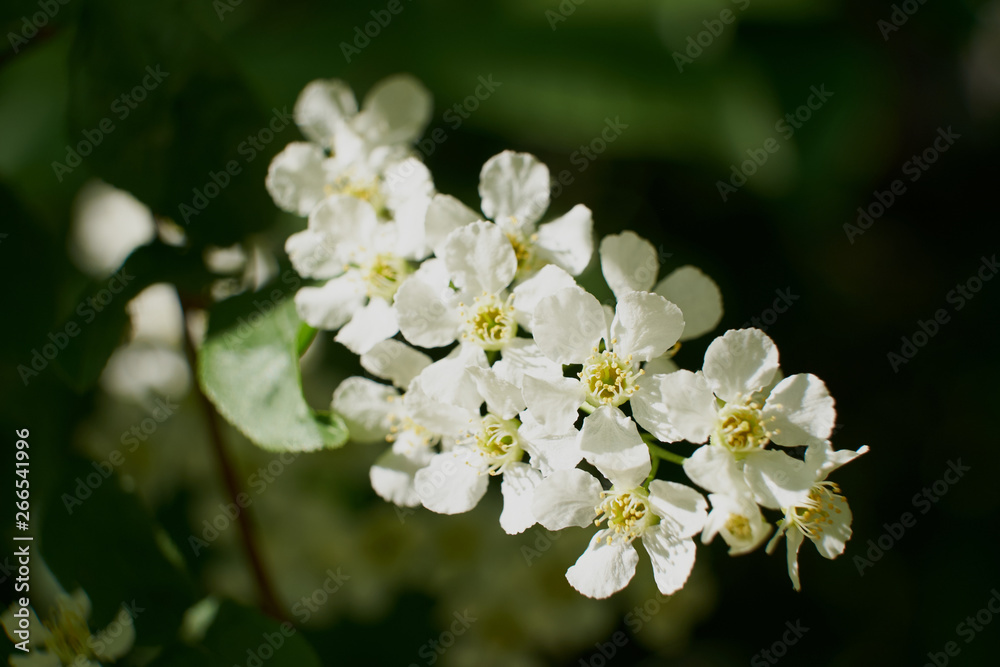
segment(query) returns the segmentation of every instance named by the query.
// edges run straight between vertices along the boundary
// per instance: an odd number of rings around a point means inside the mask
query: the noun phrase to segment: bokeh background
[[[825,0],[511,0],[493,3],[410,0],[366,41],[358,36],[388,2],[51,0],[5,0],[0,21],[0,278],[4,294],[0,344],[4,488],[14,479],[14,429],[30,428],[33,547],[66,591],[82,586],[93,601],[92,629],[106,625],[124,601],[137,601],[136,642],[124,665],[248,665],[278,616],[294,621],[297,632],[267,665],[762,665],[789,625],[809,628],[794,644],[774,651],[788,665],[923,665],[953,641],[960,651],[949,664],[992,665],[1000,645],[1000,621],[971,634],[957,626],[984,608],[997,587],[998,339],[1000,280],[975,283],[996,253],[1000,63],[1000,3],[960,0],[893,3]],[[497,524],[498,492],[463,517],[397,511],[372,493],[366,471],[382,448],[353,445],[285,460],[258,448],[208,410],[195,390],[184,342],[182,302],[195,331],[211,318],[250,313],[254,289],[281,287],[284,239],[304,222],[278,212],[263,187],[268,161],[300,133],[290,125],[249,156],[241,147],[314,78],[343,78],[362,96],[374,83],[393,72],[411,72],[432,91],[436,107],[421,151],[439,189],[475,207],[479,168],[503,148],[532,152],[566,179],[548,215],[586,203],[601,235],[632,228],[660,247],[663,271],[693,263],[719,281],[726,311],[717,334],[758,321],[777,342],[785,372],[813,372],[825,380],[838,403],[837,448],[872,450],[836,476],[854,511],[854,536],[842,558],[828,563],[806,544],[800,557],[804,591],[792,591],[782,552],[729,558],[721,541],[702,548],[690,584],[670,602],[658,598],[646,559],[627,590],[603,602],[580,597],[562,577],[588,540],[586,530],[505,536]],[[217,426],[234,477],[254,498],[247,512],[273,601],[263,594],[235,521],[202,549],[191,546],[229,500],[211,434]],[[346,351],[321,334],[303,359],[303,381],[310,404],[323,410],[341,378],[361,371]],[[179,210],[231,159],[241,172],[187,225]],[[133,280],[90,322],[76,308],[104,288],[123,262]],[[83,329],[35,376],[18,371],[71,320]],[[4,492],[2,604],[12,601],[13,494]],[[106,118],[115,126],[76,167],[54,168]],[[114,102],[157,66],[169,74],[132,108]],[[943,308],[946,318],[905,363],[890,358]],[[627,127],[593,159],[580,157],[611,119]],[[959,136],[923,170],[912,164],[947,130]],[[699,368],[708,338],[685,345],[677,357],[683,367]],[[92,488],[76,488],[117,450],[113,473]],[[755,172],[724,198],[719,191],[735,169]],[[906,189],[879,215],[874,207],[898,179]],[[465,612],[477,619],[452,643],[448,628]],[[779,148],[761,165],[744,166],[771,138]],[[959,460],[969,470],[953,483],[938,481]],[[499,83],[485,99],[473,98],[481,77]],[[803,112],[814,87],[833,94]],[[607,289],[592,269],[583,281],[597,292]],[[780,121],[800,110],[793,134]],[[914,525],[890,532],[906,511]],[[876,215],[858,228],[859,207]],[[787,312],[769,310],[789,293]],[[936,502],[915,498],[927,487]]]

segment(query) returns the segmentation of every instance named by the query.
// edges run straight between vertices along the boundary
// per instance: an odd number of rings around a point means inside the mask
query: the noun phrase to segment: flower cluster
[[[345,419],[354,442],[391,443],[370,468],[373,491],[391,503],[450,515],[472,510],[488,490],[490,477],[499,477],[503,506],[498,522],[509,535],[539,524],[550,530],[593,524],[597,529],[586,550],[565,575],[571,585],[586,596],[603,599],[628,585],[638,563],[637,538],[649,556],[658,589],[669,596],[685,585],[696,558],[695,536],[707,543],[720,533],[734,555],[751,552],[774,533],[768,552],[782,535],[787,538],[789,575],[798,590],[797,552],[805,537],[828,559],[841,554],[850,535],[851,512],[837,485],[825,479],[831,471],[863,452],[835,451],[829,441],[835,418],[834,403],[821,379],[805,374],[781,378],[776,345],[758,329],[731,330],[709,344],[701,371],[679,370],[671,358],[681,342],[712,332],[723,316],[717,284],[694,266],[680,267],[658,281],[660,255],[650,242],[629,231],[604,237],[596,248],[600,270],[615,300],[605,305],[576,281],[595,260],[592,213],[584,204],[545,222],[550,200],[550,170],[532,155],[506,151],[487,160],[479,176],[480,214],[454,197],[436,192],[430,174],[412,149],[430,117],[430,95],[411,77],[396,76],[376,85],[360,107],[344,82],[332,80],[309,83],[296,102],[295,119],[309,141],[292,143],[273,160],[266,184],[278,207],[308,218],[306,229],[289,237],[285,247],[297,272],[317,283],[301,289],[294,300],[301,318],[359,355],[362,368],[382,382],[359,376],[344,380],[334,393],[331,407]],[[709,494],[707,499],[693,486],[657,478],[661,461],[680,464],[688,479]],[[700,446],[686,458],[664,446],[682,441]],[[763,511],[777,516],[777,532]]]

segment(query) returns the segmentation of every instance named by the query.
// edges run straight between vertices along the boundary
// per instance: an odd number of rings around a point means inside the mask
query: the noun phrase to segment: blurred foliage
[[[992,531],[1000,504],[988,481],[1000,458],[991,424],[997,403],[996,285],[990,283],[897,373],[885,359],[964,282],[997,250],[995,192],[998,121],[997,2],[929,0],[892,33],[879,28],[899,3],[852,0],[661,0],[464,3],[457,0],[402,0],[403,11],[369,39],[362,32],[387,3],[237,0],[9,0],[0,12],[0,208],[0,282],[5,288],[2,432],[30,428],[34,543],[64,587],[84,586],[94,602],[93,627],[102,627],[126,598],[150,608],[136,619],[137,647],[125,664],[239,665],[277,624],[249,608],[225,600],[199,640],[181,636],[181,614],[208,593],[256,605],[258,597],[234,528],[199,555],[188,546],[227,501],[207,439],[202,405],[191,396],[70,515],[64,500],[95,467],[125,442],[125,435],[149,416],[148,407],[113,397],[96,382],[110,354],[130,335],[126,301],[149,284],[170,282],[189,310],[207,307],[216,279],[201,261],[207,248],[252,241],[281,256],[283,239],[304,222],[278,212],[262,186],[268,162],[298,131],[292,127],[262,135],[312,78],[344,78],[360,96],[385,75],[408,70],[433,92],[436,110],[425,137],[439,127],[446,139],[419,144],[439,189],[475,205],[479,168],[504,148],[532,151],[569,182],[554,193],[553,214],[585,202],[601,234],[632,228],[670,255],[662,270],[695,263],[720,282],[727,310],[720,332],[765,314],[781,288],[801,297],[767,329],[779,345],[785,370],[822,376],[838,401],[837,447],[873,451],[839,479],[855,510],[854,537],[844,557],[831,563],[803,550],[803,594],[791,592],[781,557],[728,558],[721,544],[699,549],[697,579],[642,631],[627,616],[654,593],[646,561],[627,591],[601,603],[579,598],[561,578],[586,536],[568,531],[534,567],[524,553],[546,542],[536,531],[510,539],[496,526],[497,493],[467,517],[399,514],[373,496],[366,473],[378,452],[360,446],[305,455],[254,495],[253,514],[284,611],[301,629],[268,664],[430,663],[420,650],[451,626],[453,613],[472,607],[484,617],[442,659],[458,664],[579,664],[619,629],[638,639],[623,649],[619,664],[743,665],[799,618],[812,630],[789,653],[788,664],[915,664],[956,638],[956,624],[982,607],[995,585]],[[133,253],[123,267],[137,278],[26,385],[19,370],[107,284],[87,278],[69,262],[66,247],[76,191],[94,177],[124,189],[187,233],[182,247],[158,241]],[[303,330],[290,320],[269,323],[280,335],[281,388],[304,386],[309,405],[296,403],[285,426],[337,443],[340,427],[314,421],[340,379],[361,369],[323,333],[296,368]],[[958,457],[973,470],[860,578],[855,562]],[[962,137],[862,235],[850,240],[844,229],[948,126]],[[267,445],[247,407],[223,409],[252,384],[254,359],[238,359],[229,368],[248,372],[215,378],[228,394],[215,400],[242,431]],[[210,336],[251,315],[273,285],[217,303],[208,314]],[[294,611],[340,563],[353,578],[317,616],[305,620]],[[226,428],[239,478],[249,480],[277,460]],[[726,202],[717,186],[771,138],[781,145]],[[990,664],[1000,639],[996,623],[961,648],[963,664]],[[834,94],[788,138],[778,130],[780,121],[806,103],[815,85]],[[684,344],[680,365],[698,368],[707,340]],[[614,120],[628,126],[598,154],[594,139]],[[234,161],[239,169],[210,198],[205,191]],[[727,9],[736,18],[716,35],[710,25]],[[474,97],[482,78],[499,83],[484,100]],[[11,578],[4,573],[2,603],[12,599]],[[14,524],[4,503],[4,545]],[[675,52],[692,57],[680,72]],[[99,135],[87,156],[78,147]]]

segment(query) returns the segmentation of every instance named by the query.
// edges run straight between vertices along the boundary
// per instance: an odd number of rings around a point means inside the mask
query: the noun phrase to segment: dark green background
[[[0,274],[3,287],[3,449],[12,460],[13,428],[31,428],[36,506],[88,466],[71,445],[75,425],[96,406],[92,380],[124,333],[125,318],[111,313],[26,389],[14,369],[68,317],[90,286],[65,255],[71,203],[78,187],[93,175],[132,192],[159,215],[178,218],[178,205],[236,154],[236,147],[314,78],[344,78],[359,95],[387,74],[404,71],[421,78],[435,98],[429,132],[442,127],[448,138],[425,156],[438,188],[475,207],[479,168],[488,157],[507,148],[535,153],[555,174],[568,168],[575,179],[551,205],[555,214],[582,202],[591,208],[600,235],[633,228],[667,253],[666,269],[692,262],[717,279],[727,310],[717,334],[758,317],[784,288],[801,298],[769,328],[787,373],[813,372],[825,380],[838,403],[837,447],[872,451],[836,475],[854,510],[854,536],[844,557],[827,563],[807,544],[800,558],[805,591],[791,591],[781,556],[729,559],[720,543],[698,551],[718,579],[717,608],[694,632],[687,652],[670,660],[646,656],[636,643],[615,658],[615,664],[746,665],[798,618],[811,629],[782,662],[789,664],[923,664],[928,651],[941,651],[961,620],[980,609],[1000,582],[996,569],[998,362],[997,334],[1000,281],[990,282],[957,313],[946,295],[997,252],[998,106],[973,114],[965,71],[973,40],[1000,41],[994,2],[992,38],[983,35],[988,6],[982,2],[930,0],[886,41],[877,24],[892,12],[887,2],[756,0],[681,74],[671,54],[733,2],[587,0],[553,30],[545,11],[558,11],[558,2],[403,0],[404,10],[347,63],[342,48],[385,2],[245,1],[220,17],[211,2],[70,1],[18,54],[4,42],[0,59]],[[212,587],[195,569],[177,570],[155,549],[149,509],[111,489],[70,522],[60,513],[41,514],[38,522],[53,569],[85,585],[106,620],[129,589],[165,601],[141,626],[146,644],[169,642],[184,608]],[[269,157],[300,135],[292,127],[281,134],[188,229],[192,246],[183,252],[154,246],[132,257],[139,287],[167,279],[193,298],[204,294],[210,278],[198,260],[205,244],[228,245],[257,232],[277,250],[302,221],[279,215],[262,185]],[[430,602],[418,595],[402,597],[393,613],[378,623],[351,621],[307,636],[325,664],[420,662],[406,651],[439,631],[424,615]],[[111,100],[140,81],[146,66],[159,64],[171,74],[72,174],[58,182],[50,164],[108,113]],[[822,85],[835,94],[725,203],[716,184],[775,132],[775,123]],[[906,162],[949,126],[962,137],[853,244],[843,228],[899,177]],[[959,459],[972,469],[861,578],[853,561],[913,504],[912,498]],[[894,372],[886,357],[943,307],[952,317],[914,358]],[[629,128],[581,174],[570,155],[599,134],[606,118],[620,118]],[[953,660],[956,665],[989,665],[1000,645],[1000,623],[992,624]],[[482,75],[502,84],[457,130],[443,114],[474,91]],[[0,16],[4,35],[18,30],[37,3],[7,1]],[[697,369],[708,340],[698,340],[680,350],[681,366]],[[188,531],[173,512],[156,516],[178,540]],[[336,382],[327,379],[310,396],[321,409]],[[350,503],[379,503],[362,479]],[[541,656],[553,664],[577,664],[589,654]],[[328,359],[336,373],[354,372],[345,354]],[[340,451],[322,455],[322,465],[337,466]]]

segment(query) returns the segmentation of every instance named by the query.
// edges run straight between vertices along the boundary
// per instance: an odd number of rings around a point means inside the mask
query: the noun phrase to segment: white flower
[[[631,231],[626,231],[620,234],[606,236],[601,240],[599,251],[603,276],[619,301],[629,292],[644,291],[659,294],[679,307],[684,317],[685,327],[678,340],[684,341],[696,338],[714,329],[718,324],[723,314],[721,293],[716,283],[694,266],[683,266],[673,271],[660,281],[656,282],[660,266],[658,252],[650,242]]]
[[[576,284],[571,276],[556,266],[546,267],[532,278],[507,291],[517,271],[517,260],[514,250],[498,226],[480,221],[453,230],[440,249],[440,257],[425,262],[420,269],[396,294],[395,302],[401,332],[410,343],[424,347],[440,347],[461,339],[464,344],[471,344],[488,351],[500,351],[511,345],[524,345],[528,341],[515,339],[518,329],[532,330],[534,312],[540,300],[558,290]]]
[[[702,496],[690,487],[660,480],[651,481],[647,490],[640,485],[650,469],[648,459],[645,469],[636,469],[625,475],[611,475],[612,488],[606,491],[595,477],[579,469],[557,471],[542,481],[535,490],[533,508],[538,521],[549,530],[559,530],[570,526],[605,525],[594,536],[586,550],[566,574],[567,580],[577,590],[591,598],[605,598],[625,587],[634,575],[639,556],[632,542],[640,537],[651,559],[657,588],[665,595],[671,595],[684,586],[694,564],[695,546],[692,536],[701,531],[705,523],[707,504]]]
[[[756,502],[746,496],[730,496],[719,494],[710,494],[708,497],[712,507],[702,534],[702,542],[708,545],[719,533],[730,547],[729,554],[734,556],[744,554],[754,550],[771,534],[773,528],[764,518]]]
[[[370,91],[360,111],[348,85],[341,80],[316,80],[307,85],[296,101],[295,120],[310,142],[292,142],[272,160],[266,180],[266,187],[277,205],[283,209],[305,216],[329,194],[347,194],[369,201],[378,210],[395,210],[401,203],[391,201],[393,194],[384,188],[386,181],[410,183],[408,188],[395,186],[396,192],[430,184],[429,171],[411,156],[410,145],[420,135],[430,118],[431,106],[430,95],[418,81],[405,74],[384,79]],[[430,188],[423,187],[424,207],[429,203]],[[405,176],[389,174],[394,169],[401,169]]]
[[[778,351],[772,340],[758,329],[731,330],[713,341],[706,352],[703,371],[697,373],[681,370],[669,374],[644,376],[638,383],[647,400],[633,403],[633,418],[662,442],[685,440],[695,443],[712,443],[698,449],[683,463],[686,474],[700,486],[714,493],[732,496],[749,495],[750,490],[743,477],[743,462],[761,453],[771,443],[785,447],[803,446],[829,437],[835,420],[834,402],[820,378],[807,374],[797,374],[783,379],[762,399],[763,390],[769,387],[778,372]]]
[[[852,513],[837,484],[825,480],[829,473],[868,451],[866,446],[856,451],[844,450],[834,451],[827,441],[808,446],[804,462],[777,451],[766,452],[747,463],[747,477],[757,495],[764,498],[768,506],[780,508],[784,513],[777,532],[767,547],[767,552],[772,553],[781,537],[787,537],[787,561],[789,576],[796,591],[801,589],[797,560],[798,552],[804,538],[809,538],[823,557],[833,559],[842,553],[852,533],[851,527]]]
[[[59,593],[51,616],[43,624],[30,607],[28,620],[31,643],[30,651],[24,655],[11,655],[10,662],[11,667],[100,667],[101,662],[114,662],[129,652],[134,644],[135,634],[132,616],[124,605],[107,628],[92,636],[87,623],[91,613],[91,603],[85,592],[78,589],[71,595]],[[14,615],[16,607],[12,606],[2,614],[2,622],[9,638],[16,643],[24,640],[15,633],[24,629]]]
[[[517,257],[517,274],[521,280],[548,264],[555,264],[573,276],[579,275],[588,265],[593,253],[592,226],[592,212],[584,205],[577,205],[561,217],[541,225],[537,224],[548,207],[550,199],[549,169],[530,154],[505,151],[488,159],[481,170],[479,190],[484,218],[494,221],[509,239]],[[426,225],[429,244],[436,250],[454,230],[481,219],[479,215],[450,195],[437,194],[428,208]]]
[[[308,229],[293,235],[286,241],[286,249],[296,269],[302,276],[329,280],[320,287],[301,287],[295,298],[298,315],[312,327],[327,330],[340,330],[335,339],[357,354],[364,354],[373,344],[397,334],[399,327],[391,299],[413,270],[409,259],[413,256],[412,247],[408,246],[396,223],[378,221],[374,210],[368,202],[347,195],[336,195],[326,199],[310,213]]]
[[[661,296],[643,292],[629,292],[619,302],[609,326],[609,315],[594,296],[577,287],[564,289],[539,301],[534,318],[534,338],[541,351],[557,364],[582,364],[577,378],[527,376],[523,382],[524,396],[529,412],[538,423],[553,433],[564,432],[577,418],[580,407],[593,414],[586,417],[580,436],[580,447],[587,459],[602,470],[629,468],[649,456],[634,425],[618,408],[629,400],[634,408],[648,399],[640,392],[641,363],[661,355],[675,343],[685,324],[679,309]]]

